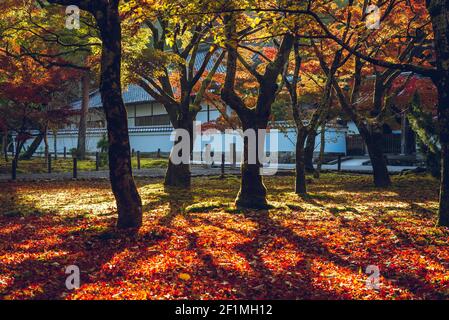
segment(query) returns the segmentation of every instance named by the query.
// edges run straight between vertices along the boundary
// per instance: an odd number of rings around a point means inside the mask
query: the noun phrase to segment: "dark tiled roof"
[[[152,102],[156,100],[147,93],[144,89],[137,85],[130,85],[123,90],[123,99],[125,104]],[[98,89],[90,94],[90,98],[89,107],[92,108],[97,108],[102,107],[101,96]],[[81,99],[72,103],[72,107],[79,110],[81,107]]]
[[[128,132],[131,133],[141,133],[162,132],[169,132],[173,131],[173,127],[170,125],[162,125],[160,126],[137,127],[129,127]],[[87,130],[87,134],[103,134],[107,133],[107,129],[105,128],[88,128]],[[58,135],[74,135],[78,134],[78,129],[61,129],[63,130],[58,130]],[[33,132],[33,134],[38,134],[37,130],[36,132]]]
[[[137,85],[131,84],[123,90],[123,99],[125,104],[152,102],[156,101],[153,97],[146,92],[143,88]],[[101,96],[99,90],[97,90],[90,93],[90,99],[89,108],[97,108],[102,107]],[[198,52],[195,60],[194,69],[199,70],[209,50],[202,50]],[[209,61],[206,67],[206,70],[209,71],[212,69],[216,60],[221,53],[221,49],[219,49],[212,57]],[[81,100],[77,100],[71,104],[73,108],[77,110],[81,109]],[[217,73],[225,73],[226,71],[225,65],[221,64],[217,69]]]
[[[202,51],[198,51],[195,61],[195,65],[194,66],[196,70],[199,70],[208,52],[207,50],[200,50]],[[206,67],[206,71],[210,71],[213,67],[217,58],[218,58],[222,51],[222,49],[218,49],[217,51],[212,57],[209,61]],[[222,62],[219,67],[217,69],[217,73],[224,73],[226,72],[226,68],[224,64]]]

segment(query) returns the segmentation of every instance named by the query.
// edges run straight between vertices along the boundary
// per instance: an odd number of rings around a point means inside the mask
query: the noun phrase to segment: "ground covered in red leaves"
[[[449,299],[449,229],[435,227],[437,203],[438,183],[427,176],[406,176],[394,178],[394,187],[383,191],[373,189],[370,176],[332,175],[328,174],[310,184],[310,197],[302,199],[293,194],[293,177],[273,177],[266,179],[272,209],[264,211],[242,211],[235,209],[232,203],[238,188],[238,178],[232,177],[221,180],[213,178],[195,178],[191,192],[164,189],[159,180],[140,180],[139,186],[144,204],[144,225],[137,234],[115,231],[116,214],[112,195],[107,181],[88,181],[0,184],[0,299],[318,299]],[[79,266],[81,273],[81,288],[74,290],[67,290],[65,268],[70,265]],[[366,286],[366,267],[373,264],[380,269],[380,288],[375,290]]]

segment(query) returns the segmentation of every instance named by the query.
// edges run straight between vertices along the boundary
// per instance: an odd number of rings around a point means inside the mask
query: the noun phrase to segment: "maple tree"
[[[197,114],[201,110],[202,104],[218,69],[222,62],[225,53],[215,44],[209,42],[213,37],[212,30],[216,24],[217,15],[203,16],[193,18],[182,18],[182,13],[191,11],[190,5],[180,7],[176,1],[158,1],[157,3],[142,1],[133,3],[128,3],[130,16],[137,21],[142,21],[143,25],[151,30],[151,40],[149,45],[136,56],[129,57],[130,62],[129,79],[138,84],[156,100],[164,106],[172,125],[176,129],[182,129],[188,132],[190,139],[189,143],[191,152],[193,148],[193,123]],[[190,187],[190,168],[189,163],[174,164],[170,158],[165,180],[166,186]],[[176,137],[175,146],[182,141]]]
[[[260,150],[264,148],[264,142],[260,141],[259,131],[267,128],[270,117],[271,108],[279,89],[278,79],[287,63],[294,40],[294,35],[289,30],[285,30],[285,34],[282,38],[282,42],[273,59],[264,65],[246,61],[244,56],[239,54],[239,44],[241,40],[239,33],[239,23],[245,23],[245,19],[235,13],[229,13],[224,15],[224,32],[226,39],[227,60],[226,64],[227,72],[221,94],[222,99],[236,112],[241,122],[243,131],[254,130],[255,134],[255,139],[250,147],[249,137],[245,136],[244,141],[243,160],[241,166],[242,177],[240,189],[236,201],[237,206],[252,208],[262,208],[267,207],[266,190],[260,172],[262,165],[259,158]],[[258,92],[255,103],[249,105],[236,93],[236,74],[238,61],[256,79],[258,86]],[[254,164],[250,152],[256,153]],[[230,1],[228,9],[233,9]],[[246,27],[242,27],[244,36]],[[256,21],[261,23],[260,19]]]
[[[301,41],[301,37],[296,37],[294,45],[294,57],[283,75],[285,84],[289,97],[292,112],[292,116],[296,129],[295,158],[296,162],[295,169],[296,173],[295,188],[295,192],[300,195],[304,195],[307,193],[306,180],[306,140],[309,140],[309,149],[312,144],[312,154],[315,147],[315,137],[318,125],[321,125],[321,136],[323,136],[326,124],[326,119],[332,104],[332,78],[336,71],[339,62],[336,58],[331,70],[326,70],[324,76],[320,75],[316,67],[315,59],[309,55],[303,59],[302,55],[307,54],[307,50],[300,51]],[[312,97],[320,102],[314,104],[312,110],[305,108],[307,100]],[[321,145],[320,158],[324,151],[324,144],[321,140]],[[342,52],[338,52],[335,56],[340,57]],[[320,164],[318,170],[316,176],[319,175]]]
[[[340,71],[334,87],[337,92],[337,96],[342,108],[356,125],[366,144],[373,168],[374,182],[376,186],[381,187],[389,186],[391,182],[388,173],[387,165],[381,144],[386,115],[391,109],[395,98],[407,84],[407,80],[402,86],[398,86],[392,90],[395,80],[403,74],[399,71],[392,69],[379,70],[375,65],[365,64],[356,56],[353,60],[348,62],[350,70]],[[352,46],[369,48],[368,55],[375,57],[381,55],[398,54],[400,62],[418,60],[426,49],[424,45],[430,32],[424,29],[427,24],[425,12],[406,6],[390,4],[394,7],[388,7],[381,19],[382,28],[368,36],[349,33],[348,39],[353,38],[358,40]],[[346,25],[357,24],[366,20],[362,6],[359,12],[355,11],[356,7],[351,0],[348,4],[352,10],[342,8],[340,14],[346,15]],[[316,51],[324,69],[328,69],[320,49]],[[349,96],[341,89],[345,87],[352,87]],[[371,74],[375,79],[369,83]],[[389,20],[389,16],[395,16],[394,20]],[[409,22],[405,17],[412,17]],[[403,26],[399,27],[401,22]]]
[[[27,54],[43,65],[50,66],[56,64],[72,69],[85,70],[81,81],[82,87],[82,100],[81,111],[79,116],[77,158],[84,159],[86,155],[86,136],[89,88],[89,70],[97,58],[92,53],[91,47],[100,45],[98,38],[98,31],[94,28],[92,18],[86,15],[81,15],[79,28],[60,27],[68,22],[61,20],[61,9],[47,4],[48,2],[28,0],[26,1],[15,1],[15,6],[8,8],[6,17],[11,30],[6,32],[9,42],[22,47],[23,54]],[[64,58],[64,63],[60,60],[55,57]],[[4,46],[8,49],[8,40]]]
[[[321,20],[319,16],[314,13],[306,12],[310,15],[319,23],[326,35],[353,55],[359,58],[381,67],[403,71],[413,72],[430,78],[437,89],[438,95],[437,109],[439,132],[439,138],[441,146],[441,162],[442,166],[440,191],[439,224],[443,226],[449,225],[449,148],[449,105],[449,73],[447,60],[449,49],[448,43],[449,33],[448,19],[449,11],[449,2],[441,0],[428,0],[426,1],[415,1],[405,4],[411,6],[412,10],[420,11],[424,10],[428,13],[433,33],[434,53],[435,61],[431,63],[428,61],[424,64],[420,61],[413,60],[409,61],[400,61],[400,56],[390,57],[372,57],[360,48],[346,44],[339,36],[334,34]]]
[[[119,0],[108,1],[62,0],[48,0],[50,4],[69,5],[77,5],[80,9],[90,13],[94,17],[101,41],[101,64],[100,91],[107,122],[109,148],[108,149],[111,186],[116,198],[119,218],[117,224],[120,228],[140,227],[142,218],[142,210],[141,199],[136,188],[132,174],[131,157],[126,110],[122,96],[121,73],[122,51],[122,33],[119,9]]]
[[[30,57],[24,57],[19,60],[5,54],[0,54],[0,69],[2,73],[0,77],[1,117],[1,121],[5,136],[9,133],[16,133],[16,142],[13,166],[17,166],[22,149],[26,141],[32,137],[32,130],[36,129],[40,131],[39,137],[45,137],[45,143],[48,127],[62,125],[70,122],[70,117],[76,113],[68,105],[71,90],[73,92],[73,81],[77,76],[76,71],[63,69],[55,67],[49,69],[43,67]],[[48,143],[45,149],[48,158]]]

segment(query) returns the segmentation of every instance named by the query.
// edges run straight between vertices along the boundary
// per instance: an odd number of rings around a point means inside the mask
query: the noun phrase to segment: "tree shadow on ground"
[[[185,208],[190,205],[194,202],[194,198],[192,192],[188,189],[179,188],[171,187],[166,187],[165,190],[166,194],[162,197],[161,196],[161,201],[168,203],[169,208],[168,213],[159,220],[159,224],[169,227],[176,216],[181,214],[185,214]]]
[[[7,275],[9,282],[4,286],[0,286],[0,300],[16,295],[17,299],[62,299],[72,292],[66,287],[65,280],[70,275],[65,273],[66,268],[71,265],[79,267],[82,286],[98,280],[90,276],[101,272],[103,266],[117,254],[144,242],[150,246],[163,239],[165,235],[149,233],[137,235],[136,230],[116,230],[115,225],[116,219],[93,220],[83,214],[64,216],[32,206],[30,203],[23,203],[11,193],[15,188],[10,188],[9,193],[14,202],[15,209],[0,215],[0,224],[3,230],[0,234],[0,247],[3,255],[11,258],[11,262],[0,263],[0,274]],[[5,226],[12,228],[12,232],[5,232]]]
[[[212,192],[190,191],[175,189],[166,189],[158,202],[150,202],[145,208],[146,215],[151,210],[159,211],[153,220],[147,221],[145,232],[138,234],[116,232],[113,226],[116,219],[95,220],[80,214],[68,217],[57,216],[50,212],[43,212],[32,206],[22,206],[28,212],[36,212],[34,216],[0,216],[0,247],[5,255],[12,257],[11,263],[0,262],[0,274],[12,275],[14,281],[0,288],[0,298],[17,293],[35,290],[34,299],[61,299],[70,292],[65,287],[65,267],[74,264],[80,266],[82,285],[106,286],[113,288],[122,280],[135,281],[121,266],[131,266],[138,269],[141,263],[160,255],[172,259],[183,253],[194,259],[198,258],[202,263],[193,265],[191,282],[179,280],[170,270],[158,271],[153,277],[163,282],[178,286],[181,297],[198,298],[201,290],[209,290],[214,293],[223,290],[223,294],[233,298],[252,299],[339,299],[351,297],[343,293],[336,287],[323,287],[320,272],[312,264],[317,260],[328,262],[357,275],[361,266],[376,262],[374,255],[383,255],[382,259],[389,258],[396,254],[395,250],[383,250],[382,244],[372,243],[370,237],[375,230],[369,225],[376,222],[347,221],[341,217],[331,217],[335,225],[323,224],[321,228],[330,228],[314,235],[299,234],[296,229],[277,216],[271,214],[277,210],[239,211],[232,216],[237,221],[234,226],[226,221],[230,216],[225,204],[213,212],[189,212],[186,208],[195,203],[208,201]],[[425,275],[405,274],[391,266],[384,266],[381,274],[396,281],[395,285],[416,294],[420,297],[445,298],[442,294],[425,281]],[[267,246],[273,244],[274,239],[284,239],[301,258],[298,262],[287,264],[280,270],[274,268],[267,260],[267,254],[276,254],[276,250],[268,250]],[[441,262],[442,257],[432,256],[422,247],[415,245],[407,231],[385,220],[383,228],[391,230],[399,240],[393,249],[412,248],[422,255]],[[221,264],[217,256],[222,250],[232,250],[233,254],[243,257],[244,263],[250,265],[246,273]],[[332,247],[328,239],[332,234],[345,231],[356,234],[360,242],[355,244],[343,242],[340,248]],[[220,229],[229,234],[243,237],[229,249],[217,247]],[[151,249],[166,241],[171,241],[171,235],[177,232],[180,243],[176,253]],[[343,255],[341,252],[350,250],[351,246],[363,247],[367,244],[362,256]],[[300,221],[298,214],[294,213],[285,218],[298,220],[298,228],[313,221]],[[193,283],[206,282],[208,287],[199,290]],[[205,234],[213,241],[207,244],[203,242]],[[184,265],[179,263],[169,268],[183,269]],[[313,198],[311,204],[319,207],[323,206]],[[226,282],[235,292],[222,288]],[[251,224],[251,228],[245,229],[246,220]],[[225,201],[231,200],[232,195],[226,195]],[[379,241],[391,241],[380,236]],[[177,216],[184,224],[178,225]],[[211,229],[200,229],[206,226],[214,227]],[[12,201],[17,202],[18,197],[14,196]],[[281,255],[271,259],[283,259]],[[431,215],[422,210],[424,216]]]

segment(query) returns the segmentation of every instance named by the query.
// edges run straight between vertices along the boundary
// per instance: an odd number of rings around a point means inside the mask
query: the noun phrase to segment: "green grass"
[[[17,171],[18,174],[35,173],[47,173],[47,165],[45,159],[42,157],[37,157],[30,160],[19,160]],[[73,160],[70,158],[64,159],[60,157],[56,160],[52,158],[52,172],[71,172],[73,169]],[[163,158],[141,158],[141,169],[163,168],[167,167],[168,160]],[[88,160],[78,160],[77,165],[79,171],[96,171],[95,160]],[[11,157],[7,163],[3,157],[0,161],[0,174],[7,174],[11,173],[11,166],[12,161]],[[133,168],[137,168],[137,157],[132,157],[132,164]],[[99,169],[102,170],[108,170],[108,165],[104,162]]]

